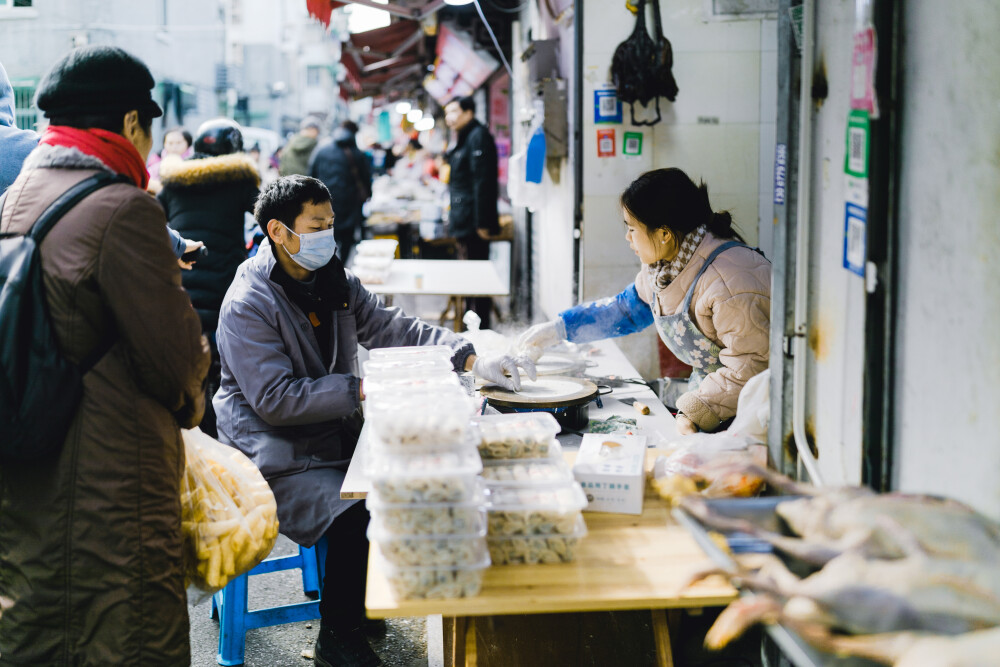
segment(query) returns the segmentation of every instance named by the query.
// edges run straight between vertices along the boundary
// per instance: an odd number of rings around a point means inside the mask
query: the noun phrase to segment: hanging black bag
[[[653,5],[655,36],[654,34],[655,49],[654,88],[657,96],[666,97],[670,102],[674,102],[679,91],[678,86],[672,72],[673,57],[671,44],[664,35],[663,31],[660,8],[660,0],[652,0]]]
[[[60,218],[88,195],[112,183],[131,183],[128,178],[103,172],[82,181],[68,190],[49,206],[26,234],[0,233],[0,459],[22,461],[53,458],[60,449],[82,395],[82,377],[110,349],[111,343],[100,344],[78,365],[67,360],[58,349],[45,298],[40,249],[42,240]],[[0,217],[6,196],[0,198]]]
[[[656,110],[657,114],[655,121],[641,122],[635,120],[635,103],[647,104],[652,100],[657,99],[653,74],[656,63],[656,45],[648,34],[645,23],[645,0],[639,0],[636,23],[633,33],[615,49],[611,65],[611,77],[620,100],[631,105],[632,125],[653,125],[661,119],[657,100]]]

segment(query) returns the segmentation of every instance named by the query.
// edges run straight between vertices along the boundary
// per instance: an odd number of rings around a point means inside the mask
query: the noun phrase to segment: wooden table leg
[[[454,303],[454,309],[455,315],[453,328],[456,333],[460,333],[462,329],[462,301],[459,297],[453,296],[452,299]]]
[[[468,627],[468,617],[443,617],[442,621],[444,640],[444,659],[445,667],[465,667],[466,641],[466,634]]]
[[[651,610],[652,622],[652,628],[656,647],[657,667],[674,667],[670,637],[667,619],[666,611],[661,609],[657,610]]]

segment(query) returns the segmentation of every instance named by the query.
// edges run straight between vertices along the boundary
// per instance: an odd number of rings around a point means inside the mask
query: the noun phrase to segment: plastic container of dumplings
[[[574,524],[573,530],[569,533],[548,533],[528,535],[504,536],[491,536],[487,538],[487,543],[492,565],[533,564],[566,563],[575,560],[580,540],[588,534],[584,519],[581,515]]]
[[[355,248],[356,252],[358,256],[379,256],[394,257],[398,246],[398,241],[394,239],[368,239],[360,242]]]
[[[513,488],[535,488],[545,486],[562,486],[575,482],[571,467],[562,458],[559,443],[552,443],[558,455],[545,459],[532,459],[484,460],[482,477],[488,488],[508,487]]]
[[[352,270],[356,273],[361,269],[377,271],[388,271],[394,258],[393,255],[366,255],[356,254],[352,263]]]
[[[484,551],[483,558],[475,564],[450,567],[424,566],[397,566],[387,561],[379,554],[377,558],[377,566],[385,575],[394,596],[398,599],[439,599],[477,596],[481,590],[483,573],[490,565],[489,554]]]
[[[432,387],[426,391],[414,391],[411,387],[402,386],[397,389],[380,389],[365,399],[365,416],[375,437],[381,445],[397,448],[412,446],[416,449],[436,448],[448,445],[461,445],[473,438],[470,419],[475,409],[475,403],[458,385]],[[470,446],[475,454],[475,449],[470,441]]]
[[[385,503],[468,503],[477,497],[477,491],[481,488],[478,479],[483,464],[474,449],[465,448],[457,450],[407,455],[378,455],[374,450],[368,460],[366,475],[371,481],[373,488]]]
[[[447,392],[457,388],[465,390],[456,373],[452,372],[426,376],[419,373],[411,373],[403,372],[394,376],[386,376],[366,377],[364,381],[364,390],[367,397],[377,396],[383,392],[404,391],[418,395],[432,395],[443,391]]]
[[[485,538],[485,526],[481,526],[476,533],[435,535],[401,535],[387,528],[377,511],[372,517],[367,533],[369,540],[377,544],[384,559],[393,565],[409,567],[420,566],[452,567],[474,565],[483,560],[487,550]]]
[[[557,533],[570,535],[575,529],[578,520],[587,504],[587,499],[578,482],[559,485],[520,487],[486,487],[486,501],[488,532],[489,536],[536,535]]]
[[[480,437],[479,451],[482,457],[486,459],[542,458],[553,455],[551,446],[561,428],[553,415],[545,412],[521,413],[477,416],[473,420]]]
[[[460,503],[391,503],[384,500],[381,494],[373,489],[367,496],[366,505],[373,517],[378,516],[383,530],[390,535],[425,535],[478,534],[485,531],[486,523],[482,485],[477,482],[477,488],[470,499]]]

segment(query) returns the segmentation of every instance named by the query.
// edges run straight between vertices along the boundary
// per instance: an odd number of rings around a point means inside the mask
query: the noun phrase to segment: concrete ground
[[[303,657],[303,650],[311,654],[319,628],[319,620],[249,630],[246,635],[245,666],[250,667],[310,667],[312,659]],[[424,667],[428,665],[427,636],[424,617],[389,619],[386,636],[372,641],[372,645],[387,667]],[[249,581],[250,608],[254,609],[307,601],[302,592],[300,570],[289,570],[251,577]],[[196,604],[189,604],[191,653],[191,667],[215,667],[218,648],[219,624],[210,618],[211,598]],[[271,556],[294,554],[298,546],[280,535]]]

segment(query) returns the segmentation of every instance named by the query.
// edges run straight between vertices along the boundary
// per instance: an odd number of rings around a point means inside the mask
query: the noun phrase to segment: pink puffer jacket
[[[739,392],[748,380],[768,367],[769,347],[771,264],[765,258],[748,248],[732,248],[718,256],[696,284],[691,304],[690,316],[702,333],[719,346],[722,368],[707,375],[697,390],[685,393],[678,399],[677,407],[702,430],[713,430],[720,422],[735,416]],[[682,307],[686,293],[707,258],[716,247],[728,241],[707,233],[687,265],[672,283],[657,294],[661,314],[677,314]],[[651,304],[655,293],[645,270],[640,270],[635,282],[639,297]]]

